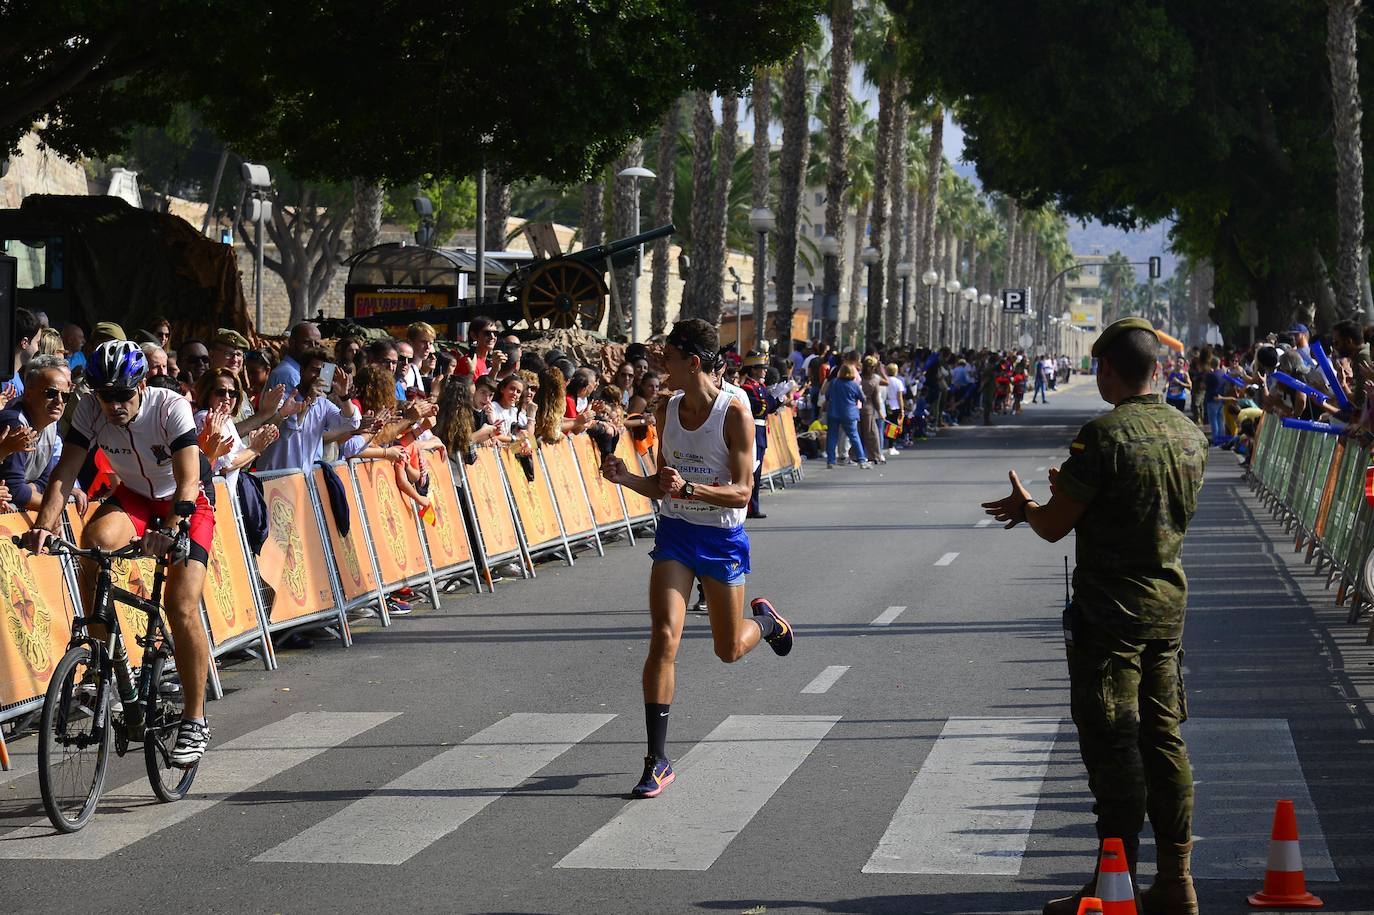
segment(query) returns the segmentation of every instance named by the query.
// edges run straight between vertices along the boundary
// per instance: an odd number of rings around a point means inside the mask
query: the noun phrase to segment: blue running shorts
[[[654,548],[649,554],[655,562],[674,561],[686,566],[699,578],[709,578],[731,586],[742,586],[750,569],[749,540],[742,525],[734,528],[723,528],[693,524],[676,518],[659,517]]]

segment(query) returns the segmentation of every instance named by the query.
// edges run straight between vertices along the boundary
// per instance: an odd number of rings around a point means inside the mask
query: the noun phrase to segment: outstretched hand
[[[981,503],[987,514],[1000,522],[1005,522],[1004,528],[1009,529],[1026,520],[1025,513],[1026,506],[1031,498],[1029,493],[1019,479],[1015,471],[1008,472],[1012,490],[1008,496],[999,500]]]

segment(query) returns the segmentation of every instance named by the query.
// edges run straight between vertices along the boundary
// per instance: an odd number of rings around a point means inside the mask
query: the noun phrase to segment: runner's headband
[[[695,356],[699,358],[703,370],[714,371],[723,363],[723,357],[713,350],[701,346],[695,342],[687,339],[685,334],[680,334],[675,330],[666,337],[666,343],[675,347],[686,357]]]

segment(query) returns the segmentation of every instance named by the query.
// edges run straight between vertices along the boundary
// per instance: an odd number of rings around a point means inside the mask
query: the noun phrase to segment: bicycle
[[[83,828],[94,813],[103,792],[111,747],[122,758],[132,745],[142,743],[150,785],[159,801],[172,802],[185,796],[194,780],[199,764],[183,769],[170,761],[183,711],[180,687],[167,674],[175,670],[171,635],[162,619],[161,598],[167,560],[157,562],[150,600],[113,585],[112,565],[116,560],[137,558],[141,550],[138,541],[116,550],[83,549],[53,534],[46,542],[47,553],[89,559],[98,566],[91,613],[73,619],[72,638],[49,683],[40,715],[39,776],[44,809],[56,830],[71,834]],[[136,683],[115,609],[115,601],[148,614],[146,630],[134,638],[144,651]],[[87,631],[91,624],[103,626],[108,634],[102,640]],[[111,688],[121,700],[116,710]]]

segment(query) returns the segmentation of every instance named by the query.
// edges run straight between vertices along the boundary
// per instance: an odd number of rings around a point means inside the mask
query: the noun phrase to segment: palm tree
[[[706,292],[703,280],[708,265],[707,242],[710,230],[710,189],[713,162],[715,123],[711,108],[710,93],[699,91],[694,94],[692,149],[691,211],[689,233],[691,255],[696,264],[690,275],[682,305],[682,318],[703,316]]]
[[[907,194],[906,189],[906,158],[908,147],[907,128],[909,111],[905,81],[898,79],[896,86],[888,167],[889,195],[891,202],[887,245],[885,249],[886,277],[886,303],[881,340],[891,342],[899,335],[901,315],[900,287],[897,266],[902,257],[906,228],[905,222]]]
[[[867,102],[858,102],[851,109],[850,147],[847,166],[850,178],[849,197],[853,208],[856,230],[852,246],[851,270],[845,317],[847,326],[854,332],[861,311],[860,292],[863,276],[859,256],[866,244],[870,205],[872,199],[876,152],[877,121],[867,112]]]
[[[726,256],[726,234],[729,215],[730,192],[737,152],[739,99],[738,94],[730,93],[721,97],[722,118],[719,133],[719,141],[711,186],[708,233],[696,246],[702,261],[698,268],[701,272],[701,316],[710,323],[718,325],[723,302],[723,278]]]
[[[612,166],[612,233],[615,238],[623,238],[634,234],[637,198],[639,193],[638,180],[618,177],[627,168],[643,166],[643,145],[641,140],[635,139],[626,148]],[[607,323],[607,335],[613,339],[628,337],[633,321],[631,315],[633,287],[637,280],[632,265],[612,271],[615,293]]]
[[[1363,166],[1361,140],[1362,103],[1359,91],[1357,23],[1363,0],[1328,0],[1327,37],[1327,53],[1330,70],[1337,176],[1338,251],[1336,260],[1335,285],[1339,318],[1349,318],[1357,315],[1361,305],[1360,275],[1363,244]]]
[[[939,270],[934,249],[939,186],[942,172],[944,109],[937,101],[933,106],[929,121],[930,130],[926,156],[923,192],[920,208],[921,214],[921,233],[917,248],[916,269],[923,274],[930,270]],[[926,317],[921,323],[925,341],[934,341],[934,310],[928,307],[921,310]]]
[[[592,247],[602,243],[604,236],[605,204],[605,179],[604,172],[596,175],[583,185],[581,213],[581,243],[583,247]]]
[[[826,135],[828,142],[825,184],[827,196],[825,219],[825,233],[837,239],[839,255],[825,262],[822,288],[823,318],[822,339],[833,343],[836,338],[836,323],[843,262],[847,205],[846,195],[850,178],[847,160],[850,124],[849,83],[854,25],[853,0],[834,0],[831,13],[831,27],[830,76],[828,98],[837,102],[829,105],[829,116],[826,120]]]
[[[486,251],[504,250],[506,245],[506,227],[510,217],[512,202],[512,186],[494,170],[488,168],[486,189],[484,234]]]
[[[869,58],[870,78],[879,86],[878,103],[878,127],[875,157],[874,188],[870,219],[870,246],[878,252],[878,259],[869,272],[872,280],[869,284],[865,325],[865,340],[867,348],[877,348],[882,342],[882,333],[884,290],[884,249],[885,245],[890,161],[890,147],[893,131],[893,109],[897,102],[899,77],[895,68],[886,69],[882,66],[891,57],[895,57],[895,38],[889,29],[884,29],[881,53]]]
[[[779,209],[776,232],[776,281],[777,303],[775,319],[775,339],[790,350],[792,335],[793,312],[800,206],[809,141],[807,48],[802,46],[785,66],[783,88],[783,124],[782,145],[779,167]]]
[[[768,207],[771,172],[771,141],[769,135],[769,128],[771,109],[771,75],[768,68],[760,67],[756,69],[751,94],[751,103],[753,118],[753,139],[751,169],[751,204],[753,209]],[[765,337],[763,314],[766,310],[767,276],[766,262],[762,262],[756,257],[754,268],[753,310],[755,345]],[[742,342],[737,341],[737,347],[742,347]]]
[[[676,182],[676,161],[679,150],[679,130],[681,99],[676,99],[666,110],[660,124],[657,152],[657,173],[654,218],[654,226],[668,224],[672,219]],[[670,275],[669,252],[670,238],[661,238],[652,244],[652,262],[650,331],[654,336],[666,331],[669,273]]]

